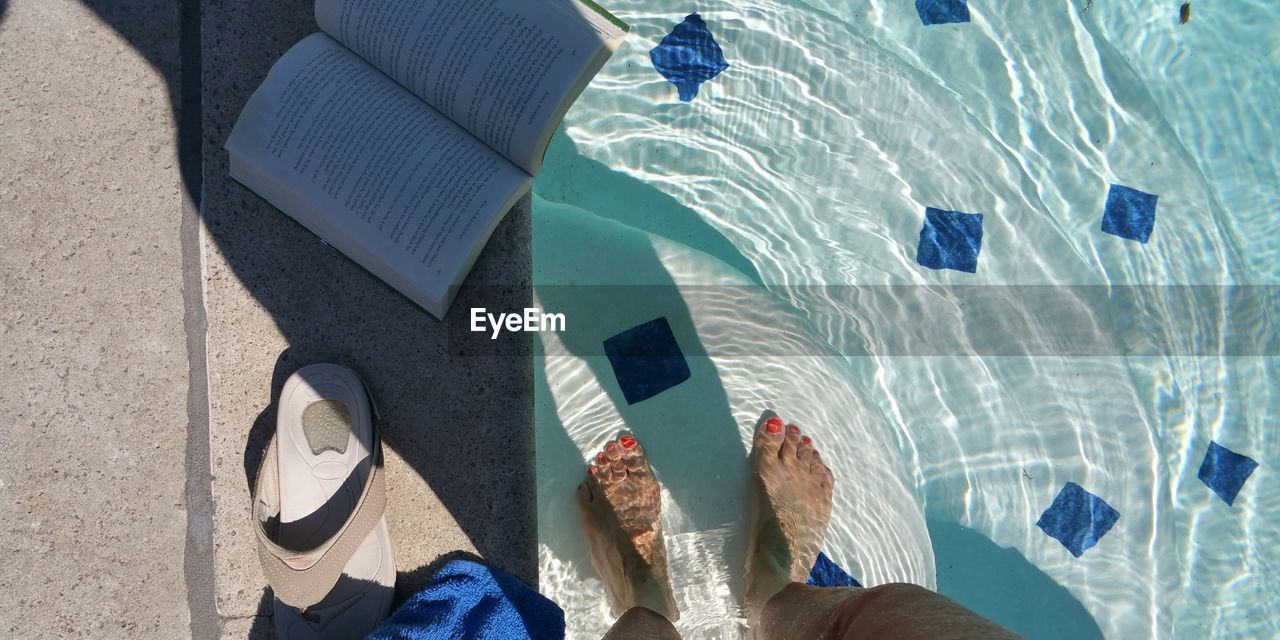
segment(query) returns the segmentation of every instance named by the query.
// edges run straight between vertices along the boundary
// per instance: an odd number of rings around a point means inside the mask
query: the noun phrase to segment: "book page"
[[[231,152],[233,176],[439,317],[503,213],[532,181],[527,174],[328,36],[318,33],[299,42],[279,60],[244,109],[225,147]]]
[[[532,175],[540,166],[546,143],[565,111],[617,45],[625,31],[583,6],[580,11],[562,0],[316,0],[316,19],[322,29]]]

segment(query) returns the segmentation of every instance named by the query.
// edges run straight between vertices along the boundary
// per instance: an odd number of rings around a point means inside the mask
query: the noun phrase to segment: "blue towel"
[[[468,560],[454,560],[445,565],[432,579],[429,585],[406,602],[368,638],[379,640],[403,639],[422,640],[562,640],[565,636],[564,613],[556,604],[504,572]]]
[[[563,610],[556,604],[506,573],[469,560],[453,560],[438,571],[426,587],[403,604],[394,614],[369,636],[371,640],[563,640],[566,630]],[[861,585],[821,552],[808,584],[827,587]]]

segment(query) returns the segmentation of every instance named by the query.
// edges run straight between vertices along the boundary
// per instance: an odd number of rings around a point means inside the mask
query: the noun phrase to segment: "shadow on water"
[[[540,538],[548,538],[548,534],[560,530],[575,536],[571,541],[562,536],[551,536],[546,542],[557,557],[569,559],[578,580],[584,580],[597,577],[591,566],[586,547],[577,528],[580,516],[574,501],[565,495],[576,490],[576,481],[581,481],[589,454],[571,439],[557,412],[554,397],[541,358],[536,358],[534,370],[535,425],[537,425],[536,468],[540,493],[561,496],[560,500],[552,501],[553,506],[541,505],[537,515],[537,527]],[[534,352],[540,356],[543,350],[539,346]]]
[[[974,530],[930,518],[927,523],[935,554],[938,592],[982,615],[1031,640],[1090,640],[1104,637],[1097,623],[1074,596],[1015,550],[1001,547]]]
[[[757,284],[763,282],[755,265],[724,235],[705,221],[698,213],[659,189],[622,172],[616,171],[579,153],[572,139],[559,127],[550,142],[547,157],[555,160],[546,164],[533,189],[538,196],[554,202],[566,203],[644,231],[665,237],[718,258]]]
[[[626,429],[643,443],[656,473],[675,503],[696,528],[703,531],[736,526],[744,515],[738,505],[710,498],[706,485],[747,477],[746,454],[715,364],[707,357],[690,312],[654,247],[638,234],[618,234],[602,244],[599,227],[574,223],[566,217],[594,215],[571,207],[535,198],[535,239],[540,245],[537,281],[565,282],[586,265],[593,265],[601,282],[634,282],[637,276],[647,284],[645,298],[637,301],[633,286],[594,286],[589,297],[573,287],[537,287],[539,306],[590,322],[570,322],[556,337],[567,353],[581,358],[608,398],[621,423],[614,425],[592,425],[591,433],[583,433],[582,425],[562,425],[555,411],[549,380],[543,374],[535,375],[539,422],[544,439],[539,454],[557,467],[539,461],[541,491],[556,493],[542,503],[550,512],[541,517],[541,537],[560,558],[585,558],[581,534],[577,531],[573,489],[585,472],[585,462],[606,439]],[[629,405],[607,358],[601,354],[603,340],[661,316],[666,318],[690,369],[690,378],[648,399]],[[730,584],[737,594],[743,585]]]
[[[713,363],[706,355],[690,312],[660,256],[642,234],[610,233],[619,224],[668,238],[717,257],[759,283],[755,267],[721,233],[706,223],[697,213],[651,185],[581,155],[562,127],[553,135],[544,169],[534,186],[534,240],[537,246],[536,284],[581,281],[579,270],[592,269],[591,282],[644,282],[646,299],[637,300],[633,288],[622,286],[593,287],[589,296],[571,287],[537,287],[539,305],[572,318],[590,318],[590,323],[574,322],[556,336],[565,351],[584,360],[622,422],[604,433],[582,434],[577,425],[563,425],[556,411],[554,396],[541,359],[535,365],[535,402],[540,435],[538,472],[543,512],[539,513],[539,535],[556,557],[570,561],[581,578],[593,577],[577,521],[574,489],[593,450],[622,430],[630,431],[644,444],[658,476],[676,504],[699,531],[736,526],[743,515],[737,505],[709,499],[706,485],[746,476],[747,463],[725,390]],[[629,405],[602,350],[603,340],[660,316],[666,318],[690,368],[690,379],[649,399]],[[739,594],[743,585],[731,583],[729,587]]]
[[[593,281],[605,283],[644,283],[645,300],[635,300],[635,289],[627,286],[592,287],[589,297],[572,287],[546,286],[537,289],[541,305],[575,319],[590,318],[590,323],[573,322],[556,336],[571,354],[584,358],[626,425],[644,444],[659,471],[667,458],[666,485],[677,500],[691,489],[674,482],[689,469],[716,464],[717,454],[688,446],[690,435],[706,436],[707,441],[722,441],[741,454],[737,426],[733,423],[727,397],[713,363],[706,357],[691,313],[666,266],[651,244],[640,235],[613,235],[603,247],[600,236],[606,227],[570,223],[566,218],[598,216],[665,236],[755,270],[727,239],[693,212],[656,188],[582,156],[561,127],[548,150],[546,168],[535,186],[535,237],[540,246],[535,283],[577,281],[577,271],[590,264],[595,271]],[[690,379],[650,399],[629,405],[601,348],[606,339],[660,316],[666,317],[691,370]],[[685,399],[678,391],[696,388],[692,405],[673,411],[671,403]],[[685,416],[677,425],[653,424],[661,413]],[[720,524],[693,513],[703,527]],[[591,188],[575,188],[573,184],[590,184]]]
[[[590,318],[590,322],[571,322],[556,337],[564,351],[583,360],[621,421],[618,425],[563,425],[556,411],[555,397],[541,358],[535,363],[535,400],[538,429],[539,526],[540,538],[557,558],[568,561],[582,579],[594,576],[579,529],[574,490],[595,447],[626,429],[643,442],[657,475],[685,518],[699,531],[737,530],[746,511],[741,504],[716,498],[723,492],[707,491],[707,487],[747,477],[747,459],[723,384],[699,337],[695,321],[668,268],[646,235],[631,230],[637,229],[675,241],[720,259],[757,283],[761,280],[753,264],[720,232],[705,222],[697,213],[651,185],[581,155],[561,127],[552,139],[544,169],[534,186],[534,240],[538,257],[534,275],[536,286],[539,306],[574,319]],[[601,345],[606,339],[660,316],[667,320],[691,370],[689,379],[648,399],[629,405]],[[592,287],[589,292],[553,284],[585,281],[589,282],[643,284],[644,299],[637,299],[636,288],[626,286]],[[729,589],[739,595],[743,589],[738,572],[730,572]],[[726,539],[726,554],[735,557],[739,541]]]

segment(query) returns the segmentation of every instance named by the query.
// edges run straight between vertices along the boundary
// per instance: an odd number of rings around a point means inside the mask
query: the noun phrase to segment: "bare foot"
[[[753,454],[753,512],[751,534],[748,550],[746,602],[752,624],[758,621],[760,612],[768,600],[791,582],[806,582],[818,554],[830,517],[834,479],[831,471],[823,462],[810,437],[803,435],[796,425],[784,425],[783,421],[770,413],[757,430]]]
[[[587,480],[577,488],[583,518],[582,523],[590,550],[593,565],[605,584],[614,614],[618,615],[635,606],[644,606],[674,621],[679,617],[671,587],[660,521],[660,490],[643,449],[633,436],[624,433],[617,441],[610,441],[589,467]]]

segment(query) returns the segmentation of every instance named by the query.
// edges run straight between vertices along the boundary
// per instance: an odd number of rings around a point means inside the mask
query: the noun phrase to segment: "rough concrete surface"
[[[229,178],[223,143],[247,97],[286,48],[315,29],[311,0],[262,3],[242,0],[0,0],[0,365],[0,410],[9,418],[0,433],[0,637],[273,637],[269,592],[257,564],[249,518],[249,489],[274,420],[272,399],[289,373],[308,362],[335,361],[355,368],[370,386],[385,420],[390,525],[402,599],[429,578],[431,562],[458,551],[475,554],[531,583],[536,582],[531,411],[531,343],[520,337],[489,343],[466,330],[468,307],[519,309],[529,304],[530,218],[528,198],[511,211],[484,252],[445,323],[436,320]]]
[[[184,197],[175,143],[175,119],[171,89],[177,77],[179,13],[175,2],[161,0],[120,3],[67,0],[0,0],[0,261],[0,452],[0,637],[166,638],[191,636],[183,563],[186,534],[185,475],[187,364],[179,229]]]
[[[387,456],[388,514],[402,597],[428,577],[427,564],[454,550],[472,552],[534,584],[536,579],[532,447],[532,362],[528,340],[510,341],[500,355],[466,331],[468,307],[521,308],[529,304],[530,251],[529,202],[527,198],[508,215],[488,245],[445,322],[438,321],[228,177],[227,155],[222,147],[241,108],[277,58],[290,46],[315,30],[311,0],[204,2],[202,24],[203,204],[210,426],[214,513],[214,554],[217,611],[226,618],[225,637],[269,637],[271,601],[256,558],[249,512],[251,483],[274,425],[273,399],[289,374],[307,363],[330,360],[353,368],[369,386],[386,421],[383,432]]]

